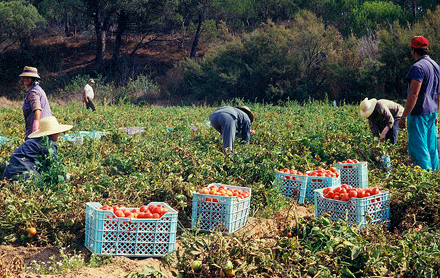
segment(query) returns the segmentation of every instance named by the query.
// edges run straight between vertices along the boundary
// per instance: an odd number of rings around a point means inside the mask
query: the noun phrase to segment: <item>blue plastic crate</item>
[[[246,187],[241,187],[219,184],[213,184],[219,186],[223,185],[231,189],[237,189],[244,190],[249,192],[249,197],[244,199],[240,199],[237,197],[217,196],[206,194],[193,193],[192,222],[192,228],[196,228],[205,231],[218,231],[232,233],[245,226],[249,217],[251,194],[251,189]]]
[[[290,174],[288,173],[275,172],[275,178],[274,185],[278,187],[279,188],[282,195],[286,197],[297,199],[299,199],[300,195],[300,192],[301,188],[305,188],[307,184],[307,180],[308,176]]]
[[[311,200],[313,201],[314,196],[314,192],[316,189],[320,189],[328,187],[332,187],[341,185],[341,184],[340,174],[339,177],[330,177],[312,176],[308,176],[306,185],[302,185],[302,187],[300,191],[300,197],[298,203],[303,203],[307,200]]]
[[[352,198],[348,201],[343,201],[330,199],[323,196],[323,189],[315,190],[315,216],[320,217],[325,213],[330,214],[330,219],[334,221],[345,220],[347,215],[347,221],[362,227],[369,223],[385,223],[390,221],[389,198],[390,194],[386,191],[382,191],[377,195],[361,198]]]
[[[177,225],[178,212],[165,203],[159,202],[152,202],[148,205],[161,205],[170,211],[158,219],[134,219],[123,217],[116,217],[112,211],[106,211],[98,209],[103,206],[96,202],[88,202],[86,206],[85,246],[92,252],[102,255],[116,255],[130,257],[164,257],[168,252],[173,252],[175,248]]]
[[[364,188],[368,187],[368,167],[367,162],[361,162],[359,163],[346,163],[336,164],[332,165],[340,172],[341,179],[341,183],[350,185],[357,188]]]

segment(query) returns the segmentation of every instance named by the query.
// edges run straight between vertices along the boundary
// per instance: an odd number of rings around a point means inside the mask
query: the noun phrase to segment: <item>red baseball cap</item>
[[[425,37],[421,36],[416,36],[412,38],[411,43],[408,47],[420,49],[427,49],[428,47],[428,41]]]

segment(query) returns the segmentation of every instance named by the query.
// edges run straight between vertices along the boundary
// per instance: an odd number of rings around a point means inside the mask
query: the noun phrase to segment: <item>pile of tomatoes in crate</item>
[[[306,172],[306,173],[308,176],[319,177],[339,177],[339,174],[336,168],[335,167],[331,167],[327,170],[320,167],[321,168],[319,168],[315,170]]]
[[[233,196],[240,198],[238,199],[243,199],[247,198],[251,195],[248,191],[234,188],[228,188],[227,186],[223,185],[218,186],[214,185],[210,185],[207,187],[203,188],[199,191],[198,192],[199,194],[212,195],[220,196],[235,197]]]
[[[328,170],[321,167],[317,169],[312,171],[308,171],[305,173],[303,173],[297,170],[285,168],[282,170],[278,170],[275,172],[293,175],[304,176],[325,177],[339,177],[339,173],[335,167],[330,167]],[[285,176],[284,179],[294,179],[294,177]]]
[[[326,198],[343,201],[348,201],[352,198],[361,198],[368,197],[376,195],[380,193],[380,189],[377,187],[361,189],[362,188],[354,188],[347,184],[342,184],[341,186],[334,188],[332,188],[328,187],[323,190],[323,196]]]
[[[164,215],[170,211],[162,206],[163,205],[157,204],[159,205],[144,205],[139,208],[135,208],[131,209],[126,208],[117,206],[118,205],[112,206],[105,205],[99,209],[104,210],[111,211],[118,217],[135,218],[140,219],[144,219],[148,218],[157,219],[161,218]]]
[[[360,161],[356,159],[349,159],[339,162],[335,163],[337,164],[341,164],[354,163],[360,163]]]

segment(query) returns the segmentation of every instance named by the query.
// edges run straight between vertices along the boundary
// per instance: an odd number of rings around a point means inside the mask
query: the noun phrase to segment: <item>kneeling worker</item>
[[[215,110],[210,116],[210,120],[211,124],[216,130],[222,134],[223,142],[223,151],[226,155],[228,149],[230,153],[233,149],[234,144],[235,136],[237,136],[245,141],[249,143],[250,139],[250,135],[254,133],[254,131],[250,129],[252,123],[255,117],[247,106],[233,107],[229,106],[225,106]]]
[[[47,147],[43,144],[43,136],[48,136],[49,142],[49,148],[53,150],[53,155],[56,155],[57,151],[57,147],[56,143],[60,134],[61,133],[71,129],[73,125],[60,125],[55,117],[49,116],[40,120],[39,129],[29,135],[29,139],[24,142],[20,147],[13,152],[10,158],[9,163],[6,167],[3,174],[3,179],[16,180],[21,178],[26,179],[30,178],[30,173],[33,172],[37,175],[39,175],[39,170],[36,165],[37,160],[41,159],[41,157],[47,157],[50,153]]]

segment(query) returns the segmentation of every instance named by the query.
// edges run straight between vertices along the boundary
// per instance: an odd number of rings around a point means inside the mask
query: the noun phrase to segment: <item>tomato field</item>
[[[175,252],[159,260],[176,277],[440,277],[440,176],[438,172],[427,172],[411,165],[407,155],[407,139],[405,130],[400,132],[397,146],[375,141],[367,127],[367,122],[360,117],[357,104],[334,107],[331,103],[310,101],[302,104],[287,102],[274,105],[246,103],[257,116],[251,128],[256,131],[249,144],[235,143],[235,153],[225,157],[222,152],[222,136],[207,124],[208,116],[216,108],[208,106],[175,106],[171,107],[139,106],[130,104],[98,105],[96,113],[86,110],[80,104],[52,105],[52,113],[62,123],[75,125],[71,133],[82,131],[105,131],[106,135],[99,139],[87,138],[80,144],[60,139],[57,144],[64,167],[50,168],[43,173],[41,182],[22,181],[10,183],[0,181],[0,244],[16,246],[57,246],[72,251],[84,249],[86,202],[98,202],[103,205],[136,208],[152,202],[163,202],[178,211],[177,247]],[[314,203],[310,201],[300,204],[283,197],[274,185],[275,171],[286,169],[303,173],[314,170],[332,176],[333,164],[350,159],[368,162],[368,187],[390,192],[390,219],[389,228],[385,225],[368,225],[361,229],[345,221],[332,222],[327,214],[319,218],[298,213],[304,207],[313,212]],[[191,229],[192,196],[194,192],[208,191],[207,185],[214,183],[251,188],[250,214],[257,226],[270,221],[276,229],[267,229],[264,234],[253,232],[246,227],[234,233],[206,233]],[[4,169],[12,152],[21,144],[24,136],[24,122],[20,105],[0,109],[0,135],[12,140],[0,146],[0,172]],[[168,277],[159,271],[133,271],[126,277]],[[20,271],[29,273],[50,274],[64,273],[70,269],[37,270],[24,266]],[[385,154],[390,155],[392,170],[389,174],[376,158]],[[120,128],[143,127],[143,132],[131,135]],[[87,260],[107,264],[111,262],[89,256]],[[239,99],[229,105],[243,105]],[[65,173],[69,173],[70,179],[63,179]],[[225,191],[225,195],[241,192]],[[0,258],[0,268],[5,265]]]

